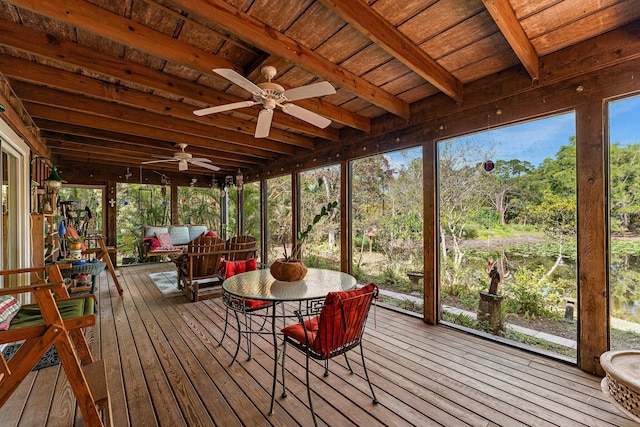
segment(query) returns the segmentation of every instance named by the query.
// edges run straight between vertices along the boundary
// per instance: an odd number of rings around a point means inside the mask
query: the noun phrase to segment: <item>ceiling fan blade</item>
[[[220,169],[219,167],[211,164],[199,162],[200,161],[194,161],[193,159],[189,162],[192,164],[196,166],[215,171],[219,171]]]
[[[180,159],[178,163],[179,168],[179,171],[183,171],[188,170],[188,163],[186,159]]]
[[[271,125],[273,114],[273,110],[264,109],[259,112],[257,123],[256,125],[255,138],[264,138],[268,137]]]
[[[227,111],[235,109],[250,107],[258,103],[255,101],[242,101],[240,102],[210,107],[193,111],[194,115],[200,116]]]
[[[263,90],[258,86],[241,75],[231,69],[221,68],[217,68],[212,70],[213,71],[244,89],[253,94],[262,94]]]
[[[158,160],[146,161],[140,163],[142,164],[149,164],[167,162],[171,162],[176,160],[172,158],[167,158],[162,160]]]
[[[294,104],[286,104],[282,106],[283,111],[288,114],[300,119],[322,129],[326,128],[331,122],[331,120],[298,106]]]
[[[294,101],[308,98],[313,97],[318,97],[337,93],[335,89],[328,81],[326,81],[316,83],[287,90],[284,92],[284,96],[290,101]]]
[[[187,160],[190,162],[195,162],[210,163],[211,161],[210,159],[206,158],[191,158]]]

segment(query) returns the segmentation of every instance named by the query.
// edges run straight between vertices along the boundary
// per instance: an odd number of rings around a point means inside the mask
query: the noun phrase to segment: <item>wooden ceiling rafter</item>
[[[501,32],[508,42],[533,80],[538,82],[539,78],[539,60],[536,51],[517,18],[513,9],[507,0],[482,0],[486,8],[496,23]]]
[[[198,120],[192,119],[193,114],[181,103],[156,96],[127,90],[111,91],[110,85],[102,85],[95,90],[92,96],[81,95],[77,93],[41,85],[44,81],[38,84],[21,80],[17,76],[13,81],[14,87],[20,92],[22,97],[33,102],[46,103],[69,109],[79,109],[88,113],[106,116],[123,116],[126,111],[130,112],[129,120],[151,123],[159,127],[169,126],[173,129],[185,129],[185,132],[228,142],[230,151],[237,145],[279,152],[287,145],[309,149],[314,148],[315,143],[313,139],[298,135],[294,137],[291,133],[283,135],[282,140],[258,140],[248,133],[239,133],[239,129],[231,126],[210,126],[207,120]],[[86,92],[91,92],[90,81],[86,78],[82,78],[82,87]],[[249,121],[241,124],[248,129],[254,128]],[[163,114],[164,108],[171,108],[171,115]],[[57,80],[57,85],[61,84],[61,80]],[[114,102],[116,98],[121,102]]]
[[[45,14],[50,17],[91,32],[108,39],[115,40],[125,45],[157,56],[208,75],[212,75],[212,68],[231,68],[243,75],[243,69],[225,60],[218,61],[217,56],[209,52],[196,48],[150,28],[96,6],[82,3],[83,8],[72,8],[75,3],[70,0],[53,0],[47,3],[47,8],[43,10],[28,0],[7,0],[12,4]],[[345,110],[335,110],[340,107],[327,108],[319,105],[314,107],[316,111],[330,119],[340,122],[345,121],[344,125],[357,124],[362,121],[356,114]],[[70,8],[74,10],[73,14],[64,13]],[[244,99],[235,98],[231,102],[237,102]],[[195,90],[188,98],[194,99]],[[305,123],[302,127],[311,127]],[[291,123],[295,119],[288,119]],[[181,50],[182,44],[186,47]],[[128,80],[127,76],[123,77]]]
[[[323,57],[283,34],[221,0],[213,0],[206,2],[198,0],[174,0],[181,8],[204,19],[212,20],[217,24],[263,50],[288,60],[318,77],[329,81],[352,92],[356,95],[390,112],[406,119],[410,117],[409,105],[403,101]]]
[[[0,44],[23,50],[33,55],[45,57],[54,62],[93,71],[124,83],[128,82],[154,90],[158,90],[190,100],[195,108],[241,101],[245,99],[175,76],[172,76],[160,71],[88,48],[75,43],[57,39],[52,36],[0,18]],[[356,114],[329,104],[318,103],[318,106],[307,106],[314,111],[347,126],[366,131],[370,129],[369,120]],[[274,118],[274,125],[287,129],[293,129],[308,135],[338,141],[338,130],[332,128],[320,129],[284,114]],[[260,110],[257,106],[242,111],[254,111],[253,116],[243,112],[237,113],[248,118],[254,118]],[[229,116],[229,120],[236,120],[236,128],[242,128],[240,121]],[[278,135],[280,130],[274,130],[274,135]],[[1,63],[2,69],[10,70]],[[26,79],[26,73],[21,74]]]
[[[106,147],[102,140],[87,136],[73,135],[58,132],[57,130],[48,130],[43,132],[43,136],[47,137],[47,146],[51,149],[67,149],[72,148],[78,152],[87,152],[94,153],[96,149],[101,150],[111,150],[115,154],[119,153],[134,158],[139,157],[144,160],[149,160],[151,156],[158,155],[171,156],[180,149],[167,143],[154,145],[148,144],[132,144],[125,141],[121,142],[112,142]],[[214,162],[217,166],[228,168],[236,168],[240,167],[245,168],[253,167],[260,164],[262,160],[239,156],[232,156],[234,157],[221,158]],[[206,155],[200,150],[195,150],[190,145],[187,150],[196,157],[203,157]]]
[[[405,65],[440,90],[458,102],[463,102],[463,87],[461,82],[422,50],[418,47],[405,35],[392,25],[370,6],[361,0],[344,1],[328,0],[320,0],[326,7],[333,11]]]

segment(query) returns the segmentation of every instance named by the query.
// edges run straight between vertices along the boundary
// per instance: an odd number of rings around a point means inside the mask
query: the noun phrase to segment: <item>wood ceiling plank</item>
[[[438,61],[442,58],[481,40],[491,36],[499,32],[490,14],[486,11],[474,15],[455,26],[450,28],[420,44],[420,48],[429,54]]]
[[[405,118],[409,117],[409,106],[395,97],[381,90],[370,83],[347,71],[311,50],[306,48],[292,39],[233,7],[222,0],[212,0],[207,2],[190,0],[175,0],[174,3],[178,4],[181,8],[204,19],[212,20],[218,25],[265,51],[282,57],[318,76],[346,89],[392,113]]]
[[[598,13],[594,13],[576,21],[570,23],[557,30],[532,39],[532,43],[540,55],[545,55],[566,47],[571,46],[585,39],[599,35],[611,28],[619,27],[627,23],[632,23],[640,18],[640,2],[631,0],[619,3]]]
[[[372,8],[360,0],[354,0],[346,2],[331,0],[320,0],[325,6],[332,10],[384,49],[409,68],[449,96],[461,103],[463,96],[462,84],[457,79],[423,51],[417,47],[409,38],[394,27]]]
[[[524,31],[513,10],[508,0],[483,0],[484,4],[508,42],[533,80],[539,80],[539,68],[538,57],[534,48]]]
[[[135,156],[140,156],[145,160],[155,155],[171,156],[180,149],[169,144],[161,145],[154,145],[151,143],[143,145],[124,142],[109,142],[107,143],[103,140],[82,136],[64,134],[54,131],[42,131],[43,138],[47,138],[47,147],[66,148],[73,147],[79,150],[86,150],[91,151],[95,149],[107,148],[115,154]],[[262,161],[254,158],[244,157],[234,155],[228,156],[228,153],[214,150],[203,150],[191,145],[187,147],[187,151],[195,157],[215,158],[216,165],[220,166],[235,167],[247,167],[254,165],[261,164]]]
[[[236,102],[246,99],[233,96],[144,66],[66,41],[54,39],[44,33],[30,29],[0,18],[0,44],[11,46],[39,55],[43,55],[57,63],[61,61],[86,70],[93,70],[123,81],[129,86],[150,88],[194,100],[201,104],[200,107]],[[346,111],[337,110],[338,107],[323,107],[321,102],[318,107],[314,107],[314,111],[354,128],[362,130],[370,129],[368,120]],[[278,115],[273,121],[285,127],[302,131],[306,134],[334,140],[338,138],[337,132],[330,128],[320,129],[285,115]],[[256,117],[258,110],[256,106],[255,113],[252,117]]]
[[[142,154],[133,154],[115,150],[110,147],[90,147],[84,143],[80,144],[65,142],[60,145],[48,144],[48,146],[52,152],[59,154],[66,159],[69,159],[79,155],[88,155],[94,161],[109,163],[115,161],[127,162],[131,166],[139,167],[143,162],[154,160],[163,160],[155,156],[146,156]],[[216,173],[234,172],[239,168],[247,168],[249,165],[232,162],[226,162],[218,158],[210,164],[220,167],[220,171]],[[195,165],[190,165],[189,169],[200,169],[203,171],[210,171],[206,168],[200,168]],[[156,163],[142,166],[145,168],[154,168]],[[174,167],[177,171],[177,163],[173,162]],[[171,154],[166,157],[173,157]]]
[[[297,19],[313,2],[312,0],[302,0],[279,2],[274,2],[270,0],[254,0],[247,12],[247,14],[260,21],[279,32],[283,32],[293,24]]]
[[[456,0],[439,0],[426,9],[404,23],[397,28],[414,43],[419,45],[445,31],[458,25],[468,19],[485,10],[481,0],[468,0],[464,1]]]
[[[297,40],[307,48],[314,50],[323,43],[339,31],[346,25],[345,21],[318,2],[314,2],[284,33],[288,37]]]
[[[171,155],[177,148],[169,142],[109,131],[44,119],[37,119],[36,123],[41,127],[42,138],[47,138],[47,145],[55,141],[66,141],[84,143],[90,145],[94,143],[125,148],[128,147],[132,150],[150,154],[162,154]],[[217,150],[190,144],[188,147],[190,152],[197,154],[197,157],[210,157],[240,163],[259,164],[266,160],[271,160],[278,157],[272,153],[265,157],[249,156],[233,152]]]
[[[437,1],[438,0],[412,0],[408,1],[388,0],[377,0],[371,5],[376,11],[394,26],[398,26],[417,15]]]
[[[162,130],[168,130],[173,134],[178,133],[217,140],[228,144],[230,150],[236,149],[233,147],[245,147],[260,150],[270,151],[282,154],[292,154],[296,151],[291,145],[272,141],[261,141],[250,135],[239,134],[235,132],[153,112],[99,100],[80,95],[22,82],[15,81],[13,85],[15,91],[24,100],[34,103],[87,113],[103,117],[109,117],[124,122],[137,124]],[[314,148],[314,142],[309,146],[301,148]]]
[[[275,129],[271,130],[269,139],[256,140],[253,136],[255,129],[253,123],[246,120],[236,119],[229,115],[223,114],[213,116],[199,117],[193,114],[194,107],[177,101],[111,84],[54,68],[36,64],[22,59],[7,56],[0,64],[0,70],[15,81],[29,82],[41,85],[46,85],[63,91],[81,94],[102,100],[129,106],[179,118],[203,125],[209,125],[228,130],[238,134],[238,142],[252,140],[254,144],[263,147],[276,141],[287,144],[313,147],[314,143],[312,139],[304,136]]]
[[[244,72],[240,67],[224,59],[166,35],[135,21],[113,13],[84,1],[62,0],[49,0],[44,2],[39,0],[5,0],[10,3],[49,17],[75,26],[153,55],[180,63],[185,64],[204,72],[208,72],[213,68],[230,68],[240,73]]]
[[[55,121],[66,122],[87,127],[92,126],[98,129],[117,132],[126,133],[133,135],[155,139],[169,139],[176,143],[182,143],[198,145],[224,151],[233,151],[247,155],[260,156],[258,149],[235,145],[231,145],[227,143],[209,138],[200,137],[172,131],[114,119],[113,117],[105,117],[68,110],[61,109],[60,107],[52,107],[41,104],[26,102],[24,103],[34,118],[44,118]]]

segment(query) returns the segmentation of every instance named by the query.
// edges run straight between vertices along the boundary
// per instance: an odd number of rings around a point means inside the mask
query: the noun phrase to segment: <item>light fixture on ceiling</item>
[[[61,188],[63,183],[67,183],[60,176],[58,172],[57,168],[55,164],[51,158],[42,156],[36,156],[31,160],[30,167],[34,161],[38,159],[49,162],[51,167],[51,173],[48,178],[47,178],[42,181],[44,185],[45,185],[51,189],[54,190]]]

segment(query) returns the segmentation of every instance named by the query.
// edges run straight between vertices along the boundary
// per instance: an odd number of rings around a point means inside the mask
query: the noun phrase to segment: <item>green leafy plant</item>
[[[80,243],[84,242],[85,238],[81,236],[82,237],[74,237],[68,236],[70,237],[66,237],[67,244],[68,243]]]
[[[291,254],[287,254],[286,245],[284,247],[284,258],[286,262],[298,260],[300,255],[302,246],[305,241],[308,237],[314,225],[318,223],[324,216],[327,216],[337,207],[338,203],[337,201],[333,201],[322,207],[320,212],[316,214],[311,224],[308,225],[303,231],[299,231],[297,235],[296,244]]]

